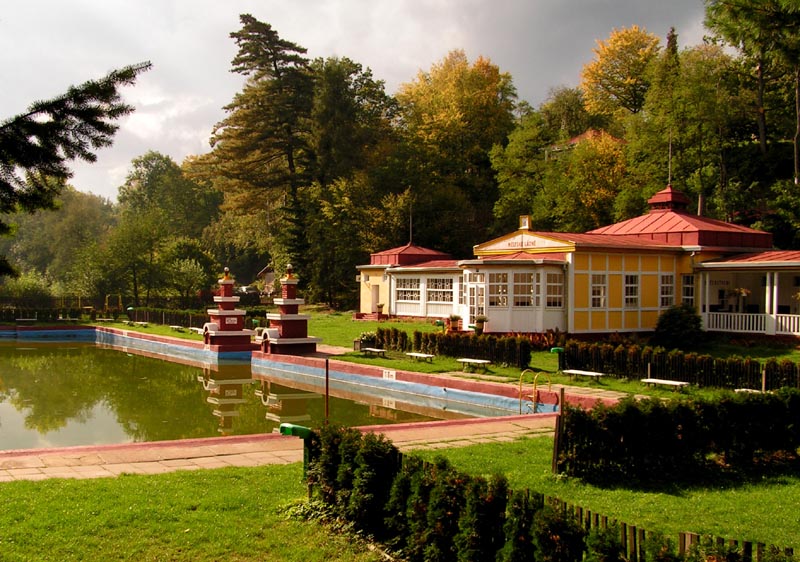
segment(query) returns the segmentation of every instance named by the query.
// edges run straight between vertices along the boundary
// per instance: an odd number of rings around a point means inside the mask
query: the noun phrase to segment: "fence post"
[[[554,475],[558,473],[558,459],[561,447],[561,439],[563,420],[562,421],[564,407],[565,393],[563,385],[560,390],[559,399],[559,410],[556,418],[555,425],[553,452],[551,466],[551,471]]]

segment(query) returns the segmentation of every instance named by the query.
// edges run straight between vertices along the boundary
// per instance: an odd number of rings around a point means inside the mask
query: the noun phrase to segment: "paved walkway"
[[[268,435],[224,437],[167,442],[0,452],[0,482],[16,480],[38,480],[50,478],[91,478],[116,476],[124,473],[141,474],[155,474],[178,470],[189,470],[240,466],[255,466],[301,462],[303,458],[303,440],[296,438],[269,433]],[[462,446],[478,443],[511,441],[520,438],[552,434],[556,416],[551,414],[406,424],[370,427],[369,430],[385,434],[401,451]]]
[[[263,435],[223,437],[164,442],[82,447],[40,450],[0,451],[0,482],[16,480],[38,480],[50,478],[91,478],[116,476],[124,473],[155,474],[178,470],[189,470],[238,466],[255,466],[303,462],[303,442],[300,438],[271,434]],[[377,426],[365,429],[383,434],[403,451],[464,446],[477,443],[500,442],[542,435],[552,435],[556,417],[553,413],[483,419],[473,419]],[[567,386],[568,394],[619,399],[623,393],[594,388]],[[349,350],[320,344],[318,348],[319,355],[336,355]],[[467,375],[455,373],[441,373],[442,377],[492,379],[491,375]],[[553,390],[558,391],[561,385],[553,385]]]

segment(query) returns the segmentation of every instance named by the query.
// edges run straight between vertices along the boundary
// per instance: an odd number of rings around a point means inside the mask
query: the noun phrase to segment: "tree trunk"
[[[759,139],[759,145],[763,156],[767,154],[767,148],[766,119],[764,104],[765,86],[763,54],[762,54],[757,65],[757,88],[756,97],[757,120]]]
[[[796,186],[800,181],[800,64],[795,64],[795,82],[794,86],[795,92],[796,128],[793,140],[794,158],[794,182]]]

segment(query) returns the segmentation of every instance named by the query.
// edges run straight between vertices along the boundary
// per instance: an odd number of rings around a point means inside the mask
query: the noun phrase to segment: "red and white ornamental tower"
[[[241,298],[233,295],[234,280],[230,274],[229,268],[225,266],[223,278],[218,280],[219,286],[218,294],[213,299],[217,304],[217,309],[208,309],[210,320],[204,326],[204,341],[207,348],[220,352],[233,351],[248,351],[253,349],[251,342],[252,330],[244,329],[245,310],[235,308]]]
[[[267,314],[270,328],[266,333],[261,345],[261,350],[265,353],[300,355],[316,353],[316,345],[322,338],[308,337],[308,321],[311,316],[299,314],[299,306],[304,303],[304,299],[297,297],[297,288],[298,280],[290,263],[286,270],[286,274],[280,279],[281,289],[281,298],[275,298],[274,302],[278,307],[279,312]]]

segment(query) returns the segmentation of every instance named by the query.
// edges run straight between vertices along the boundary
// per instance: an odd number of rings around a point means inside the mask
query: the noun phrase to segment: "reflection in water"
[[[0,450],[169,440],[227,435],[239,435],[276,432],[282,421],[297,421],[316,428],[325,422],[324,404],[318,388],[292,389],[283,381],[278,382],[260,373],[254,381],[249,363],[202,366],[172,362],[86,343],[30,342],[0,341]],[[359,401],[332,397],[329,402],[330,422],[351,426],[372,425],[389,421],[424,421],[434,419],[426,415],[389,411]]]
[[[260,397],[262,404],[267,408],[266,419],[279,423],[292,423],[307,422],[312,419],[309,410],[309,401],[322,399],[322,395],[306,391],[291,388],[269,380],[261,380],[261,388],[255,391],[256,396]]]
[[[218,432],[224,435],[231,435],[233,424],[233,419],[239,416],[238,405],[246,404],[247,400],[244,396],[244,387],[252,383],[252,376],[249,363],[241,363],[237,364],[224,364],[204,366],[202,370],[202,375],[198,375],[197,380],[202,383],[203,388],[208,394],[206,401],[215,406],[212,413],[219,419]]]

